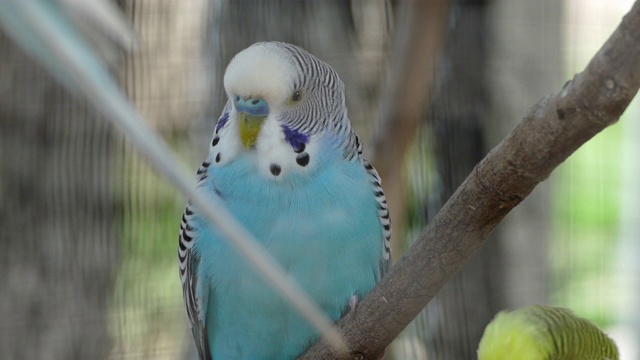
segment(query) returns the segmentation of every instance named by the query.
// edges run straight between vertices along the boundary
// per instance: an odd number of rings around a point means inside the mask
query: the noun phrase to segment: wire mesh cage
[[[129,52],[113,44],[89,21],[76,24],[108,66],[119,85],[150,126],[161,134],[182,161],[182,170],[194,173],[202,160],[227,97],[221,84],[226,66],[237,52],[258,41],[275,40],[298,44],[333,66],[345,84],[349,116],[374,164],[380,171],[394,220],[393,257],[398,260],[479,161],[492,149],[539,99],[562,88],[563,83],[586,64],[633,4],[627,0],[604,3],[596,1],[443,1],[446,10],[438,36],[442,44],[426,58],[412,59],[423,72],[416,82],[433,85],[419,99],[417,125],[395,137],[380,135],[381,110],[394,78],[393,63],[403,42],[414,38],[398,36],[409,15],[402,12],[406,2],[388,1],[185,1],[124,0],[116,3],[138,37],[135,51]],[[69,91],[58,75],[51,76],[14,37],[0,31],[0,290],[0,356],[4,359],[192,359],[197,357],[185,312],[177,262],[177,235],[186,198],[138,153],[136,144],[111,125],[80,92]],[[563,306],[607,329],[618,343],[623,359],[636,359],[640,351],[635,341],[640,335],[638,268],[638,184],[636,103],[631,105],[622,121],[586,144],[501,223],[482,250],[450,281],[387,350],[387,359],[473,359],[485,326],[499,310],[539,303]],[[401,151],[391,164],[379,152],[379,142],[397,143]]]

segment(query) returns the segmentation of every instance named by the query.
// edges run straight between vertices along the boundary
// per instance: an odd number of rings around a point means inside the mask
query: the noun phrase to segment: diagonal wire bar
[[[86,42],[69,21],[59,3],[49,0],[0,0],[0,24],[14,41],[45,66],[57,80],[89,101],[95,109],[119,129],[149,161],[151,166],[164,176],[200,210],[221,232],[233,247],[250,263],[254,270],[322,334],[339,353],[344,353],[347,349],[344,341],[330,320],[325,317],[319,309],[298,284],[288,279],[284,270],[256,240],[254,236],[245,230],[225,208],[216,205],[196,194],[190,180],[181,169],[181,165],[166,143],[146,122],[122,92],[114,79]]]

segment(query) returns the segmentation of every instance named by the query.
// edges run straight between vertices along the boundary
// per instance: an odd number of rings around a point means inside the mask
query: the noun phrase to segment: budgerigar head
[[[328,147],[327,141],[320,143],[321,139],[331,138],[333,142],[330,146],[341,151],[356,146],[347,115],[343,84],[334,70],[329,65],[297,46],[279,42],[261,42],[253,45],[237,54],[228,65],[224,77],[224,86],[229,100],[224,110],[229,119],[218,123],[219,140],[214,139],[224,151],[216,161],[223,163],[241,154],[252,156],[263,175],[277,180],[291,172],[308,172],[315,168],[323,153],[322,147]]]
[[[478,360],[508,360],[513,359],[536,360],[619,360],[619,354],[616,344],[594,324],[587,320],[576,316],[570,310],[563,308],[538,305],[534,305],[509,312],[500,312],[486,328],[479,345],[478,352]]]

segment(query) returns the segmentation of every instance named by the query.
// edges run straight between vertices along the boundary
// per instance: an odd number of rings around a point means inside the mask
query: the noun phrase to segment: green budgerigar
[[[590,321],[576,316],[569,310],[564,308],[535,305],[508,312],[504,311],[499,313],[487,327],[479,344],[478,355],[479,360],[505,360],[509,359],[530,360],[616,360],[620,358],[616,344],[606,334]]]

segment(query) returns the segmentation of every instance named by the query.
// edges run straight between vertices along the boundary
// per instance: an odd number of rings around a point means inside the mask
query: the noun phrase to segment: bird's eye
[[[291,95],[290,102],[293,104],[299,102],[302,98],[303,94],[302,90],[297,90]]]

